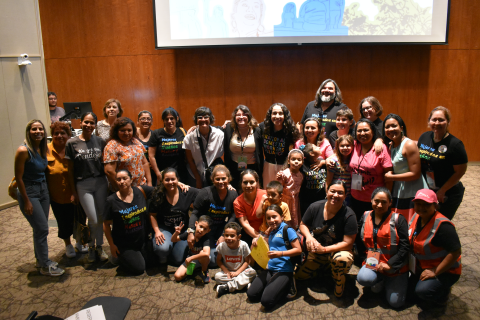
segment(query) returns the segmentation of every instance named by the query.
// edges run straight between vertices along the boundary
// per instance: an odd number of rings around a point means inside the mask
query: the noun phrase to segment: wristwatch
[[[187,231],[187,233],[194,233],[194,229],[190,228],[188,228]]]

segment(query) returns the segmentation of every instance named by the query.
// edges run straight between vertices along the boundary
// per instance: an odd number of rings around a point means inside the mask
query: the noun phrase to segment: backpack
[[[302,251],[301,254],[293,257],[290,257],[290,260],[292,263],[295,270],[296,266],[300,267],[306,260],[307,252],[305,238],[302,234],[296,231],[298,240],[299,240],[300,246]],[[291,228],[287,225],[286,224],[283,228],[283,237],[285,245],[287,249],[288,250],[293,248],[290,243],[288,236],[288,228]]]

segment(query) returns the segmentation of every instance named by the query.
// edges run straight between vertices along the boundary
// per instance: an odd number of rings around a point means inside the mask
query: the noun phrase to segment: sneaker
[[[217,298],[219,298],[223,295],[229,293],[229,289],[227,285],[218,285],[216,289],[217,293]]]
[[[53,276],[61,276],[65,271],[57,266],[57,263],[53,263],[48,266],[49,267],[44,268],[40,268],[40,274],[44,275]]]
[[[204,282],[206,284],[210,282],[210,278],[208,272],[208,270],[204,272],[202,270],[199,275],[199,276]]]
[[[91,246],[93,247],[89,247],[88,252],[87,261],[93,263],[91,262],[95,262],[96,258],[96,254],[95,247]]]
[[[79,242],[78,241],[75,245],[75,248],[77,252],[84,254],[84,253],[88,253],[88,249],[89,249],[88,245],[83,245]]]
[[[76,257],[76,253],[74,248],[73,245],[70,244],[66,246],[66,255],[68,258],[72,258]]]
[[[297,291],[295,278],[292,278],[290,282],[290,287],[289,292],[287,296],[288,299],[292,299],[297,295]]]
[[[97,246],[96,249],[96,251],[101,261],[105,261],[108,260],[108,256],[105,251],[104,251],[102,246]]]

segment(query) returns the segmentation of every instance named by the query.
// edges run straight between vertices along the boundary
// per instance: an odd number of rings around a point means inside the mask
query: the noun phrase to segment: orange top
[[[261,205],[261,199],[264,194],[266,194],[266,191],[262,189],[258,189],[256,197],[253,205],[250,205],[245,201],[243,192],[234,202],[234,209],[237,220],[241,217],[246,217],[249,223],[254,230],[258,231],[263,221],[263,218],[257,218],[256,211],[259,205]]]
[[[46,177],[49,190],[50,198],[53,201],[61,204],[65,204],[70,203],[71,199],[72,192],[70,187],[68,183],[68,171],[73,169],[69,164],[69,159],[61,158],[55,149],[52,142],[47,144],[48,151],[47,156],[48,165],[46,173]]]

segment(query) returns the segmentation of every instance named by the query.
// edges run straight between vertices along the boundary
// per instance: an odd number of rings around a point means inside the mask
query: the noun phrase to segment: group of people
[[[41,274],[57,276],[65,272],[47,256],[48,214],[50,204],[58,223],[58,236],[65,241],[67,257],[74,257],[76,252],[85,253],[89,262],[110,260],[132,274],[143,274],[149,253],[154,255],[159,263],[178,266],[174,279],[181,281],[193,272],[206,282],[210,282],[209,269],[218,267],[222,270],[215,275],[218,296],[247,287],[247,296],[252,301],[260,301],[265,308],[271,308],[284,298],[296,296],[296,280],[316,279],[325,284],[332,282],[334,296],[342,297],[345,286],[345,277],[357,257],[364,262],[356,281],[376,292],[384,291],[391,307],[401,307],[409,295],[437,302],[446,302],[451,287],[461,276],[461,246],[452,220],[463,198],[464,188],[460,180],[466,171],[468,159],[463,143],[449,132],[450,111],[443,107],[434,108],[428,118],[429,131],[422,134],[417,143],[408,138],[406,125],[399,115],[390,114],[381,120],[383,109],[379,101],[370,95],[359,103],[361,118],[355,121],[352,110],[343,104],[341,91],[334,79],[327,79],[320,86],[313,101],[308,104],[300,122],[294,123],[287,106],[276,102],[268,109],[264,121],[259,124],[247,106],[239,105],[234,109],[231,119],[220,127],[213,126],[216,119],[208,107],[199,107],[194,114],[194,126],[185,131],[178,111],[169,107],[162,112],[163,128],[152,131],[153,114],[145,110],[140,112],[136,123],[123,115],[121,104],[116,98],[108,100],[103,109],[104,119],[99,121],[92,111],[81,116],[81,134],[73,139],[69,125],[60,121],[51,122],[52,141],[47,144],[46,129],[40,120],[32,120],[27,124],[25,143],[18,148],[15,158],[15,171],[20,209],[33,229],[35,256]],[[85,210],[91,235],[90,242],[72,244],[74,213],[77,203]],[[263,270],[254,261],[250,252],[264,241],[268,243],[268,266]],[[110,245],[110,258],[103,248],[104,235]]]

